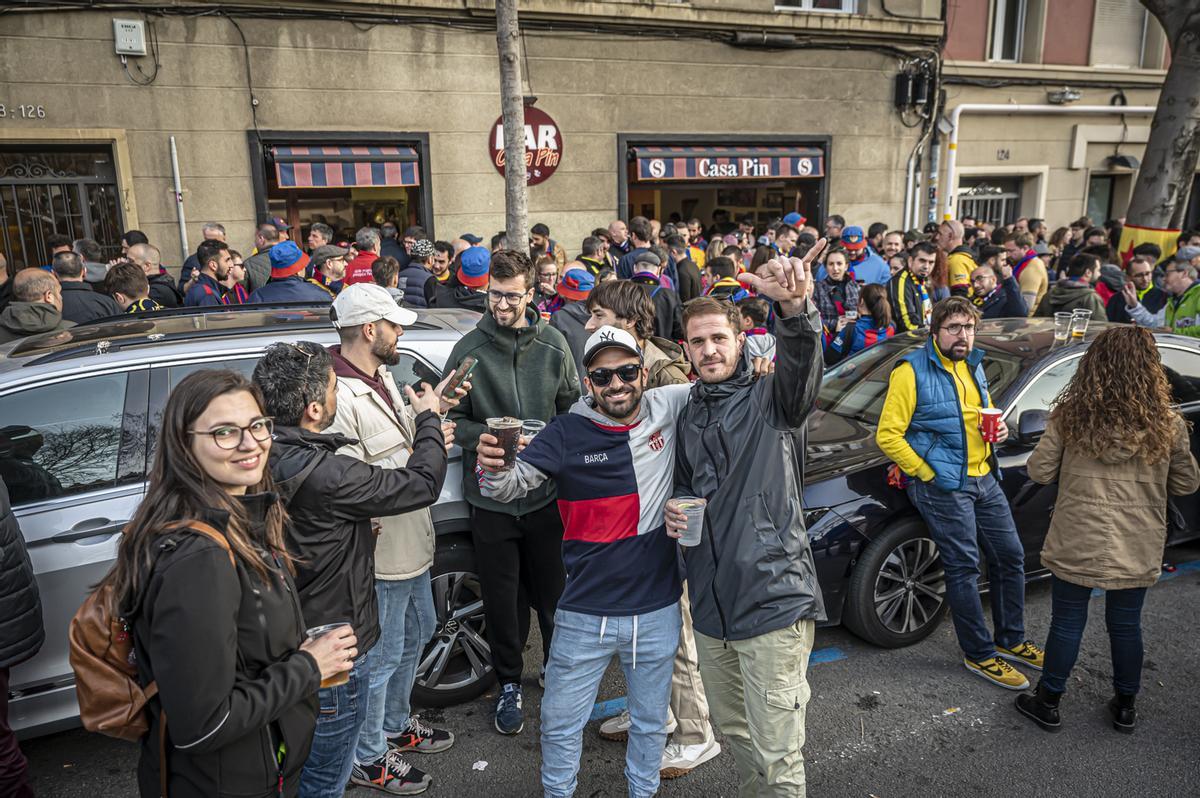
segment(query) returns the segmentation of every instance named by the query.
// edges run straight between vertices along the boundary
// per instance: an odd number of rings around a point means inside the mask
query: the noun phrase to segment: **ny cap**
[[[627,331],[606,324],[598,329],[587,339],[584,356],[582,362],[586,369],[598,353],[607,348],[621,348],[641,359],[642,354],[633,336]]]

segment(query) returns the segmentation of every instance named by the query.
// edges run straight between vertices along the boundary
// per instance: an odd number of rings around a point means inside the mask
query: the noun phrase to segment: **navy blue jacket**
[[[399,274],[404,286],[404,304],[411,307],[419,307],[423,308],[428,306],[425,296],[425,283],[434,276],[420,264],[413,264],[402,269]]]
[[[223,304],[222,300],[225,290],[219,283],[208,274],[201,272],[192,287],[188,290],[184,300],[184,306],[192,307],[199,306],[217,306]]]
[[[283,279],[272,279],[265,285],[252,292],[248,298],[246,303],[318,302],[329,303],[333,300],[329,292],[321,287],[308,282],[299,275],[294,275]]]

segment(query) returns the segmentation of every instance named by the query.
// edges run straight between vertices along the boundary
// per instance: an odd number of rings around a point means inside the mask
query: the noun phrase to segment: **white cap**
[[[642,354],[633,336],[627,331],[609,325],[605,325],[596,330],[588,339],[586,343],[584,356],[582,361],[585,368],[589,366],[591,362],[600,351],[612,347],[624,349],[641,360]]]
[[[384,319],[404,327],[415,323],[418,317],[414,311],[400,307],[386,289],[373,283],[356,283],[344,288],[333,301],[333,326],[338,329],[358,326]]]

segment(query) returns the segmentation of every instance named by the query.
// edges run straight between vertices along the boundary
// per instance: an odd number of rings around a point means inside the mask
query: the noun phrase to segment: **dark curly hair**
[[[1075,375],[1055,400],[1049,418],[1057,424],[1065,447],[1072,447],[1089,457],[1097,458],[1112,445],[1112,441],[1138,442],[1136,455],[1149,464],[1168,459],[1175,435],[1178,413],[1173,407],[1168,381],[1153,335],[1144,328],[1123,326],[1109,329],[1097,336],[1081,359]]]

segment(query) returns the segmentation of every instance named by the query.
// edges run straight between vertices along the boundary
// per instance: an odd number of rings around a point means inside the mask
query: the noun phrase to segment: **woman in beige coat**
[[[1189,494],[1200,488],[1200,469],[1190,451],[1188,425],[1173,407],[1168,384],[1153,337],[1145,328],[1117,327],[1101,333],[1081,359],[1076,374],[1053,405],[1046,431],[1026,465],[1031,479],[1042,484],[1059,483],[1056,505],[1040,558],[1052,574],[1052,622],[1045,649],[1044,671],[1035,693],[1018,696],[1017,709],[1047,731],[1060,730],[1058,705],[1079,652],[1093,588],[1106,590],[1105,617],[1111,644],[1115,695],[1108,705],[1116,731],[1132,733],[1136,720],[1134,701],[1140,686],[1143,652],[1140,618],[1146,591],[1159,578],[1167,530],[1166,516],[1168,496]]]

